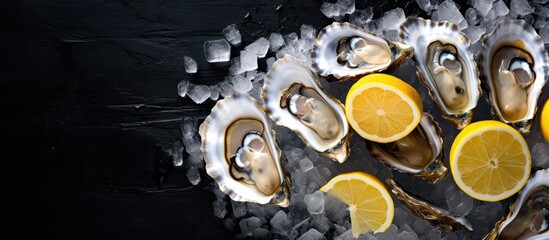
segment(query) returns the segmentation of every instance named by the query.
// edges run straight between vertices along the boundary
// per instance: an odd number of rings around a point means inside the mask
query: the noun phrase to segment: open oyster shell
[[[395,194],[402,204],[409,208],[411,212],[418,216],[423,218],[428,221],[435,226],[442,230],[447,231],[462,230],[467,231],[471,231],[473,230],[472,226],[465,218],[461,217],[457,217],[451,216],[449,212],[443,209],[433,206],[426,202],[410,194],[405,191],[392,179],[387,179],[386,182],[392,189],[393,194]]]
[[[424,112],[419,125],[409,134],[403,138],[397,141],[388,143],[378,143],[366,140],[366,145],[372,157],[379,161],[384,163],[389,166],[402,172],[406,172],[425,180],[434,183],[447,175],[448,170],[443,161],[444,152],[443,149],[443,142],[441,129],[432,116]]]
[[[247,94],[235,94],[217,102],[212,109],[211,113],[204,121],[199,130],[202,141],[201,148],[206,164],[206,171],[217,183],[220,189],[234,200],[252,202],[263,204],[271,203],[285,207],[289,205],[291,180],[287,174],[281,160],[281,152],[277,144],[274,131],[272,131],[271,126],[262,106],[254,99]]]
[[[339,81],[352,80],[370,73],[379,72],[391,72],[402,65],[410,56],[413,50],[410,46],[404,44],[381,38],[358,27],[348,23],[340,23],[336,22],[321,30],[313,47],[312,53],[313,67],[321,76],[326,77],[331,76]]]
[[[529,180],[518,196],[515,202],[509,206],[509,211],[501,220],[496,223],[495,228],[483,239],[490,240],[498,239],[502,240],[511,239],[527,239],[531,240],[538,239],[549,239],[549,169],[544,169],[536,172],[534,176]]]
[[[474,110],[481,94],[478,72],[470,46],[470,38],[460,31],[458,25],[444,21],[436,22],[421,18],[409,17],[400,27],[400,37],[405,44],[411,45],[414,49],[414,57],[417,69],[417,74],[422,83],[428,90],[431,97],[442,113],[443,117],[455,123],[458,129],[462,129],[471,122]]]
[[[524,134],[529,132],[531,122],[536,112],[538,99],[548,78],[549,68],[549,58],[543,42],[532,26],[521,20],[506,20],[499,23],[492,32],[484,36],[482,40],[483,49],[480,59],[483,81],[483,85],[488,93],[487,98],[492,107],[492,115],[501,121],[509,124],[516,128]]]
[[[349,142],[352,132],[346,118],[343,104],[325,91],[321,86],[316,77],[303,63],[289,55],[276,61],[266,75],[264,81],[264,85],[261,93],[267,113],[276,124],[289,128],[298,134],[301,139],[311,148],[324,155],[340,162],[344,162],[350,153]]]

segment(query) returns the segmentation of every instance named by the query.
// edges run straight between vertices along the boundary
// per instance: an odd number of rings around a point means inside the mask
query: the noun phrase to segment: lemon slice
[[[540,124],[541,132],[546,142],[549,142],[549,98],[545,103],[542,109],[540,119]]]
[[[473,198],[485,201],[495,202],[507,198],[516,193],[525,185],[529,177],[531,168],[531,157],[529,149],[526,142],[520,133],[511,127],[499,121],[488,120],[477,122],[469,125],[457,135],[452,145],[450,152],[450,166],[453,177],[460,189]]]
[[[350,212],[352,228],[352,233],[353,237],[357,237],[361,234],[371,231],[376,232],[383,232],[391,225],[394,214],[394,203],[389,193],[383,183],[374,176],[363,172],[352,172],[338,175],[325,184],[320,190],[327,193],[332,196],[347,204]]]
[[[414,88],[403,81],[390,75],[377,73],[365,76],[355,83],[350,89],[346,98],[346,116],[352,128],[362,137],[369,140],[382,143],[391,142],[401,139],[408,134],[418,125],[422,115],[423,109],[422,102],[418,93]]]

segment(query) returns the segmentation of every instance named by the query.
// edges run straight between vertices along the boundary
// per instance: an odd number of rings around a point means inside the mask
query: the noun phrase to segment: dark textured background
[[[204,41],[222,38],[221,30],[228,24],[236,23],[241,31],[244,46],[273,31],[285,34],[299,30],[300,24],[308,23],[319,29],[331,22],[318,11],[322,1],[296,1],[266,0],[262,1],[232,0],[207,1],[201,0],[156,0],[152,1],[130,0],[92,0],[84,1],[62,0],[0,1],[0,14],[2,29],[0,56],[1,61],[0,96],[2,101],[1,130],[3,155],[0,159],[2,190],[2,208],[3,224],[0,233],[2,239],[11,236],[24,239],[32,237],[59,239],[209,239],[230,238],[233,234],[223,228],[221,221],[213,216],[212,203],[214,196],[208,184],[211,180],[202,175],[203,182],[194,188],[187,180],[184,168],[171,168],[159,147],[169,145],[180,138],[179,123],[183,116],[206,117],[214,103],[210,100],[199,106],[190,100],[178,97],[176,87],[179,81],[186,78],[197,84],[209,84],[219,82],[228,73],[228,64],[208,64],[205,60],[202,47]],[[416,2],[392,1],[383,4],[376,1],[357,1],[356,8],[374,7],[374,18],[380,17],[383,11],[400,6],[408,15],[418,12]],[[183,55],[190,55],[198,62],[199,72],[192,76],[184,72]],[[251,14],[251,19],[243,19],[247,12]],[[283,5],[280,11],[274,11],[278,5]],[[264,58],[259,65],[264,68]]]

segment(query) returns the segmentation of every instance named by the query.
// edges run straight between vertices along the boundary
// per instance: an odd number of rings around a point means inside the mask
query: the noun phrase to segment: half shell
[[[441,129],[432,116],[424,112],[419,125],[409,134],[403,138],[397,141],[388,143],[378,143],[366,140],[366,145],[372,157],[399,171],[409,173],[420,178],[434,183],[446,175],[448,170],[443,161],[444,152],[443,149],[443,142]]]
[[[462,129],[471,122],[474,110],[481,94],[480,83],[478,72],[471,50],[469,37],[460,31],[458,25],[448,22],[436,22],[421,18],[409,17],[400,27],[400,37],[405,44],[411,45],[414,49],[414,57],[417,69],[417,74],[422,83],[428,90],[431,97],[442,113],[443,117],[455,123],[458,129]]]
[[[496,223],[495,228],[484,238],[490,240],[501,239],[499,240],[512,239],[527,239],[531,240],[538,239],[549,239],[549,169],[538,170],[533,177],[529,180],[518,196],[515,202],[509,206],[509,211],[501,220]]]
[[[201,148],[206,164],[206,171],[217,183],[220,189],[234,200],[252,202],[263,204],[272,203],[283,207],[288,206],[290,197],[290,189],[291,181],[285,170],[281,160],[281,152],[277,144],[274,131],[271,130],[271,126],[262,106],[254,99],[247,94],[235,94],[220,101],[212,108],[212,112],[204,121],[199,130],[202,140]]]
[[[339,81],[352,80],[370,73],[381,72],[391,72],[399,67],[410,57],[413,50],[410,46],[382,38],[368,32],[363,29],[351,24],[335,22],[320,31],[312,51],[313,67],[321,76],[326,77],[331,76]]]
[[[509,124],[516,128],[524,134],[529,133],[531,122],[536,112],[538,99],[548,78],[549,66],[549,58],[543,42],[532,26],[521,20],[506,20],[499,23],[492,32],[484,36],[482,40],[483,49],[480,61],[483,75],[483,85],[488,93],[487,98],[492,107],[492,115],[501,121]]]
[[[276,124],[289,128],[298,134],[301,139],[310,147],[324,155],[340,162],[344,162],[350,153],[349,142],[352,132],[346,118],[343,104],[325,91],[321,86],[316,77],[303,63],[290,55],[276,61],[266,75],[264,81],[264,86],[261,93],[267,113]]]

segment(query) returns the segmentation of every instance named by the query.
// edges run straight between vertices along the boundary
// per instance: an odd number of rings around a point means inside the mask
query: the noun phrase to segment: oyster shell
[[[321,30],[312,49],[313,68],[322,76],[325,77],[331,76],[335,78],[339,81],[352,80],[370,73],[379,72],[391,72],[405,62],[410,56],[413,50],[410,46],[404,44],[381,38],[354,25],[347,23],[341,23],[335,22]]]
[[[414,57],[417,69],[417,74],[422,83],[428,90],[431,97],[442,113],[443,117],[455,123],[458,129],[462,129],[471,122],[474,111],[481,93],[478,71],[471,50],[469,37],[460,31],[458,25],[444,21],[436,22],[421,18],[409,17],[400,27],[400,37],[405,44],[411,45],[414,49]]]
[[[509,206],[509,211],[501,220],[496,223],[495,228],[483,239],[493,240],[498,239],[502,240],[509,239],[549,239],[549,169],[544,169],[536,172],[534,176],[529,180],[518,196],[515,202]]]
[[[433,206],[426,202],[408,193],[401,188],[395,181],[391,179],[387,179],[386,182],[392,189],[393,194],[395,194],[401,203],[410,209],[412,213],[418,216],[423,218],[428,221],[435,226],[442,230],[447,231],[462,230],[467,231],[471,231],[473,230],[472,226],[465,218],[461,217],[457,217],[451,216],[449,212],[443,209]]]
[[[372,157],[385,164],[402,172],[406,172],[423,179],[434,183],[446,175],[448,170],[443,161],[444,152],[443,149],[443,142],[441,129],[432,116],[424,112],[419,125],[409,134],[403,138],[397,141],[388,143],[378,143],[366,140],[366,145]]]
[[[538,99],[548,78],[549,66],[549,58],[543,42],[532,26],[521,20],[506,20],[499,23],[492,32],[484,36],[482,40],[483,49],[480,60],[483,77],[483,85],[488,93],[486,98],[492,107],[492,115],[501,121],[509,124],[516,128],[524,134],[529,132],[531,122],[536,112]]]
[[[340,162],[344,162],[350,153],[349,142],[352,132],[345,115],[343,104],[329,94],[322,88],[315,75],[300,61],[290,55],[286,55],[274,63],[264,80],[264,85],[261,93],[267,113],[276,124],[289,128],[298,134],[301,139],[310,147],[324,155]]]
[[[286,172],[281,160],[281,152],[277,144],[274,131],[271,130],[271,126],[262,106],[254,99],[247,94],[235,94],[217,102],[211,113],[200,126],[199,131],[202,141],[201,148],[206,164],[206,171],[218,184],[220,189],[234,200],[252,202],[263,204],[272,203],[284,207],[289,205],[291,180]]]

